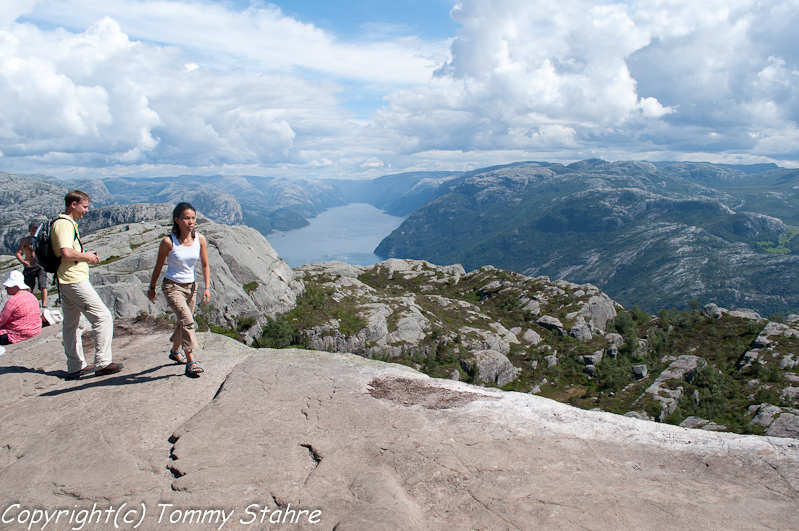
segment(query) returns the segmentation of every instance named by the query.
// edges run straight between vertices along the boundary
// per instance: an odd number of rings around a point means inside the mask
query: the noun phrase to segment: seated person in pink
[[[0,315],[0,345],[8,345],[29,339],[41,332],[42,324],[38,299],[31,293],[29,288],[25,283],[23,274],[18,271],[12,271],[7,280],[3,283],[10,298],[6,303]]]

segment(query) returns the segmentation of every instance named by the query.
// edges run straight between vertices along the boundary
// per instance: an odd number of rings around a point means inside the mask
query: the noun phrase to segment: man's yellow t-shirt
[[[78,225],[73,219],[64,214],[60,214],[58,220],[52,225],[51,242],[54,251],[57,256],[61,257],[61,248],[71,248],[82,253],[82,246],[79,241]],[[89,280],[89,266],[87,261],[72,261],[62,259],[57,272],[57,276],[60,283],[69,284]]]

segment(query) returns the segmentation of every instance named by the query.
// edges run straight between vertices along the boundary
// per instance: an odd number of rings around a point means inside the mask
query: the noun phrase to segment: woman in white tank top
[[[168,358],[179,364],[186,364],[186,376],[199,377],[203,370],[194,358],[194,353],[197,348],[193,313],[195,305],[197,285],[195,277],[195,264],[200,259],[205,285],[201,302],[207,304],[210,300],[210,270],[207,252],[207,243],[205,237],[194,230],[196,223],[196,212],[191,204],[183,202],[178,204],[173,212],[173,225],[172,232],[164,237],[160,245],[157,259],[147,295],[150,300],[154,300],[156,293],[155,287],[165,261],[168,265],[162,287],[165,297],[177,320],[175,330],[171,338],[173,344]]]

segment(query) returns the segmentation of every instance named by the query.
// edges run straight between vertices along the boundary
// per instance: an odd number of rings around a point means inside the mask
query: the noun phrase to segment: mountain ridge
[[[637,304],[651,311],[670,306],[684,307],[691,298],[728,307],[752,307],[764,314],[796,312],[799,307],[799,294],[794,288],[798,255],[792,249],[799,246],[796,229],[769,212],[799,207],[799,194],[793,187],[799,183],[799,173],[792,170],[771,170],[750,175],[734,169],[703,165],[703,169],[745,180],[746,186],[711,188],[705,178],[692,173],[696,164],[671,164],[664,170],[643,162],[610,163],[596,159],[569,164],[520,163],[468,174],[443,184],[435,199],[409,216],[375,251],[379,256],[421,259],[437,263],[462,263],[468,271],[486,264],[523,273],[595,284],[628,307]],[[775,200],[769,187],[775,179],[783,179],[782,190]],[[790,224],[797,218],[791,213]]]

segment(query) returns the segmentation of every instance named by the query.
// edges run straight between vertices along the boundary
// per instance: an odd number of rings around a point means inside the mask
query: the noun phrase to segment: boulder
[[[513,366],[506,356],[500,352],[491,349],[473,352],[473,357],[468,359],[462,359],[461,364],[465,371],[473,375],[476,368],[476,377],[477,381],[502,387],[513,381],[521,370]]]
[[[778,416],[782,414],[782,409],[776,406],[765,403],[758,406],[756,405],[749,407],[749,413],[753,415],[753,417],[750,423],[767,428],[771,425]]]
[[[748,309],[739,309],[737,310],[733,310],[726,312],[729,316],[747,319],[755,321],[761,321],[763,318],[756,312],[752,310]]]
[[[614,360],[618,358],[618,347],[614,344],[613,344],[605,350],[605,355],[607,355],[609,359],[614,359]]]
[[[697,375],[698,371],[706,365],[706,362],[700,357],[692,355],[681,355],[668,366],[658,377],[656,381],[663,382],[670,379],[683,380],[689,383],[693,382]]]
[[[617,347],[621,347],[624,343],[624,337],[617,333],[609,333],[605,335],[605,339],[612,345]]]
[[[604,293],[591,296],[587,302],[579,312],[584,317],[591,327],[592,330],[601,331],[606,329],[608,322],[614,319],[617,315],[614,301]]]
[[[701,428],[709,423],[709,421],[695,416],[689,416],[682,421],[679,426],[687,428]]]
[[[542,340],[541,336],[533,330],[527,329],[524,333],[522,337],[524,341],[533,345],[538,345]]]
[[[522,310],[530,312],[533,316],[540,314],[540,310],[541,306],[540,302],[536,300],[529,300],[523,305]]]
[[[560,335],[565,335],[565,331],[563,325],[560,320],[554,317],[547,315],[545,315],[536,320],[537,324],[548,330],[555,332]]]
[[[788,403],[786,404],[795,403],[799,400],[799,387],[789,386],[783,389],[780,394],[780,397],[783,403]]]
[[[711,303],[704,306],[702,310],[702,315],[708,318],[719,319],[722,317],[723,313],[722,310],[715,304]]]
[[[584,342],[590,341],[593,337],[591,330],[589,326],[586,322],[582,316],[579,316],[575,325],[569,330],[569,335],[575,338],[579,341]]]
[[[646,378],[648,371],[647,366],[643,364],[633,365],[632,368],[633,375],[636,380],[640,380]]]
[[[588,355],[583,355],[583,361],[584,365],[596,365],[600,363],[603,357],[603,353],[600,349],[592,354]]]

